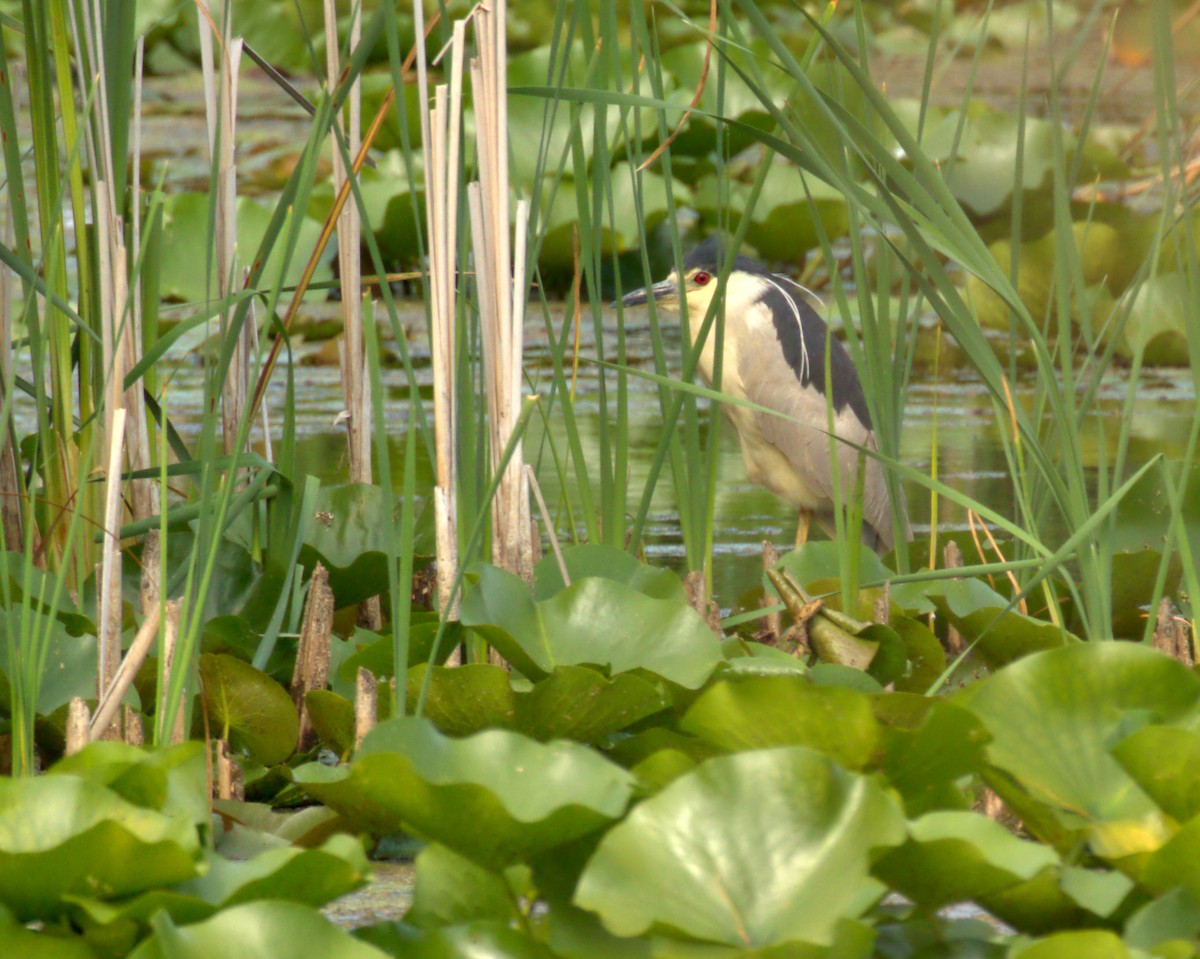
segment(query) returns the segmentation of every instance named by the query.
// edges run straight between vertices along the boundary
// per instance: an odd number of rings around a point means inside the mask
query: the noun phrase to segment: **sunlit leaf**
[[[320,956],[324,959],[382,959],[386,954],[335,926],[311,908],[290,902],[267,901],[247,904],[224,910],[207,920],[179,927],[166,916],[159,917],[152,935],[130,954],[130,959],[209,959],[213,956],[227,954],[234,943],[240,959],[274,959],[281,955],[305,955]]]
[[[803,745],[824,753],[846,768],[857,769],[865,765],[878,746],[880,732],[867,696],[847,689],[815,685],[800,676],[747,676],[722,680],[707,688],[688,710],[680,722],[679,729],[728,751],[759,749],[773,746]]]
[[[637,936],[654,929],[670,930],[708,942],[747,947],[793,942],[823,945],[832,943],[839,919],[856,916],[880,893],[868,879],[868,854],[874,847],[898,845],[904,838],[903,818],[890,797],[869,780],[843,770],[821,753],[801,747],[783,747],[714,758],[681,777],[636,808],[604,837],[578,884],[575,904],[598,913],[609,931],[624,936]]]
[[[399,716],[380,724],[365,738],[351,767],[334,768],[312,763],[294,771],[297,784],[362,827],[385,834],[408,828],[486,866],[503,866],[585,834],[621,815],[632,791],[633,779],[627,772],[586,747],[562,740],[545,745],[507,730],[491,730],[458,740],[443,737],[428,720]]]
[[[295,748],[298,735],[298,717],[288,692],[274,680],[252,666],[232,656],[205,654],[200,657],[200,671],[203,696],[213,734],[221,738],[228,738],[235,749],[246,751],[252,759],[264,765],[272,765],[288,757]]]
[[[642,667],[686,688],[698,688],[723,659],[717,638],[695,611],[681,601],[653,598],[615,581],[596,578],[581,579],[544,602],[535,603],[521,579],[485,564],[477,569],[477,582],[463,600],[460,613],[462,623],[484,636],[507,660],[531,679],[547,675],[558,665],[601,665],[616,673]]]

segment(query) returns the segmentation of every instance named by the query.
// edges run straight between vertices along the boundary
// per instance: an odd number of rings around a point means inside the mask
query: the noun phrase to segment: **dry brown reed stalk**
[[[467,187],[479,301],[492,467],[497,470],[520,412],[524,314],[526,297],[525,250],[528,216],[527,201],[518,201],[515,220],[515,252],[510,241],[507,100],[506,2],[497,0],[490,7],[478,6],[473,16],[479,56],[471,61],[473,102],[475,110],[479,179]],[[493,530],[492,557],[496,564],[531,582],[533,568],[529,494],[521,446],[518,441],[501,477],[492,510]]]
[[[349,478],[352,483],[372,483],[371,443],[372,433],[371,402],[366,352],[363,340],[363,309],[360,212],[356,204],[347,202],[337,217],[337,231],[343,336],[339,344],[339,361],[344,403],[347,414]],[[327,81],[330,90],[335,89],[342,73],[337,32],[336,0],[324,0]],[[345,106],[345,135],[349,156],[357,155],[361,147],[361,83],[356,79],[350,87]],[[383,625],[379,597],[370,597],[359,604],[358,624],[375,631]],[[332,153],[332,181],[336,193],[348,185],[349,177],[335,135]],[[359,3],[352,3],[349,43],[351,49],[356,48],[361,38],[361,9]],[[334,118],[333,131],[341,129],[340,119]]]
[[[176,744],[184,741],[184,720],[186,696],[186,686],[174,716],[167,716],[167,701],[180,625],[181,615],[181,604],[179,600],[168,600],[165,604],[165,623],[163,635],[156,716],[156,724],[170,724],[170,735],[164,739],[160,733],[157,738],[164,743]]]
[[[112,682],[103,693],[90,724],[89,739],[97,739],[114,720],[124,697],[157,637],[160,619],[161,607],[155,606],[143,622],[119,667],[116,671]]]
[[[118,538],[122,510],[121,478],[126,410],[118,404],[108,418],[110,442],[104,488],[105,497],[104,530],[97,581],[99,614],[97,696],[102,700],[116,681],[121,655],[121,626],[122,618],[120,542]],[[113,725],[100,730],[96,738],[119,738],[119,728]]]
[[[226,6],[225,18],[220,27],[221,57],[219,75],[213,58],[217,29],[207,0],[197,0],[200,10],[198,25],[205,99],[209,159],[215,170],[215,233],[216,299],[221,300],[232,296],[238,274],[236,255],[236,164],[234,155],[238,80],[243,41],[233,38],[231,8]],[[249,332],[244,323],[231,356],[230,365],[222,387],[222,422],[224,451],[227,455],[237,452],[237,435],[249,388],[251,349]],[[220,312],[219,325],[222,340],[229,336],[235,312],[231,305]]]
[[[424,163],[426,174],[426,215],[429,237],[428,254],[435,437],[436,477],[434,493],[438,596],[438,608],[444,618],[457,618],[457,599],[451,594],[458,567],[457,472],[456,342],[459,157],[461,138],[463,75],[465,59],[465,21],[459,20],[453,26],[449,63],[446,70],[450,82],[436,86],[434,107],[429,108],[428,75],[424,46],[417,46],[417,70]],[[414,5],[417,30],[421,31],[423,14],[419,0]]]

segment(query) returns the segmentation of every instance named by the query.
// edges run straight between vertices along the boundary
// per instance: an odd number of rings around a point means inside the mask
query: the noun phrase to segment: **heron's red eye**
[[[710,273],[701,271],[694,275],[693,280],[696,284],[702,286],[707,284],[712,278]]]

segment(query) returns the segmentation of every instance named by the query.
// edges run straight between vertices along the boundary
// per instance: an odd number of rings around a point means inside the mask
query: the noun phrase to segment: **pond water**
[[[984,385],[969,369],[944,369],[937,380],[918,369],[909,389],[901,445],[903,461],[924,473],[931,470],[936,423],[937,474],[944,482],[1011,516],[1011,482],[993,409]],[[795,511],[746,479],[733,427],[722,420],[715,534],[714,588],[725,606],[759,582],[763,539],[788,547],[795,532]],[[301,470],[332,484],[346,479],[346,433],[332,423],[342,407],[339,373],[335,366],[315,364],[321,344],[300,346],[294,408]],[[1160,451],[1168,460],[1182,457],[1197,402],[1189,370],[1182,368],[1143,369],[1134,401],[1129,460],[1134,469]],[[636,508],[662,427],[656,384],[632,375],[629,379],[630,508]],[[1132,384],[1129,371],[1117,367],[1104,379],[1097,403],[1096,429],[1085,452],[1089,469],[1114,455],[1123,407]],[[651,561],[682,568],[684,550],[671,482],[667,476],[657,486],[646,538],[646,555]],[[204,370],[190,359],[171,367],[168,406],[185,439],[198,432]],[[600,368],[586,359],[595,355],[591,331],[583,324],[576,407],[585,449],[596,450],[600,411],[598,392]],[[391,440],[393,476],[397,478],[409,419],[407,382],[401,368],[384,370],[384,411]],[[407,302],[401,316],[426,400],[431,377],[420,306]],[[539,389],[549,382],[551,366],[543,323],[532,317],[527,331],[526,376]],[[644,313],[626,316],[626,334],[631,368],[653,370],[652,339]],[[919,540],[930,528],[929,493],[915,486],[907,490],[914,531]],[[266,399],[276,439],[285,397],[283,371],[277,371]],[[1135,547],[1161,533],[1133,516],[1123,528],[1122,546]],[[549,456],[541,423],[535,419],[525,448],[528,462]],[[939,529],[961,529],[967,524],[961,508],[943,499],[939,508]],[[664,329],[671,375],[678,375],[679,337],[676,325]],[[549,462],[538,472],[552,513],[560,495]],[[1015,391],[1018,400],[1028,400],[1033,391],[1033,373],[1018,378]],[[559,418],[551,417],[551,438],[561,450],[566,445]],[[605,339],[615,334],[616,313],[607,313]],[[317,313],[336,313],[336,304],[320,304]],[[1200,536],[1200,521],[1192,537]]]

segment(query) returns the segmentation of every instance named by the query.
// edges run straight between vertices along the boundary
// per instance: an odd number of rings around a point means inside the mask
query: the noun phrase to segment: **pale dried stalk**
[[[431,304],[431,344],[436,457],[435,516],[438,578],[438,606],[445,618],[457,618],[457,603],[450,593],[458,566],[457,502],[456,497],[456,333],[458,177],[462,106],[462,77],[465,54],[465,21],[454,23],[448,68],[450,82],[436,87],[434,108],[428,109],[425,50],[418,44],[418,80],[421,85],[425,168],[427,172],[426,213],[429,226],[429,269]]]
[[[308,692],[326,687],[330,662],[330,643],[333,621],[335,600],[328,583],[328,571],[319,561],[314,567],[304,608],[302,624],[290,690],[293,701],[299,712],[300,722],[297,748],[306,749],[315,739],[305,699]]]
[[[134,101],[131,136],[132,167],[130,192],[132,197],[131,253],[134,264],[138,262],[140,251],[141,205],[140,179],[142,88],[144,45],[143,38],[138,39],[135,56]],[[149,468],[151,463],[149,428],[142,383],[134,383],[126,391],[124,399],[127,410],[126,439],[130,469],[135,471]],[[143,336],[140,271],[131,290],[124,295],[129,306],[119,314],[124,317],[124,370],[133,369],[140,360]],[[142,519],[159,513],[159,488],[153,480],[141,479],[130,482],[131,513],[134,519]],[[158,583],[147,581],[144,570],[143,582],[152,595],[143,592],[143,612],[147,612],[158,594]],[[117,227],[113,231],[114,240],[120,243],[121,231]],[[123,245],[119,259],[127,259]],[[128,277],[124,264],[121,271],[123,277]]]
[[[80,697],[74,697],[69,701],[65,732],[65,755],[72,755],[78,752],[90,742],[89,729],[89,711],[86,701]]]
[[[90,725],[90,738],[96,739],[114,719],[124,697],[157,637],[160,618],[160,606],[155,606],[143,622],[113,679],[100,701]]]
[[[519,414],[525,289],[524,262],[524,237],[527,227],[527,206],[519,203],[516,218],[517,251],[514,259],[510,245],[507,119],[507,63],[504,0],[496,0],[491,9],[481,6],[474,12],[479,57],[471,63],[476,123],[479,179],[469,190],[480,312],[492,464],[496,470]],[[532,574],[532,545],[528,487],[519,443],[501,478],[493,508],[493,562],[531,581]]]
[[[161,724],[169,723],[171,731],[165,742],[171,744],[184,742],[184,703],[186,699],[186,690],[173,717],[167,717],[167,699],[171,676],[174,666],[174,656],[178,638],[181,613],[181,605],[179,600],[168,600],[165,605],[165,625],[160,656],[162,664],[160,671],[156,723]],[[157,738],[163,739],[160,733]]]
[[[343,397],[349,416],[349,474],[351,482],[370,483],[372,477],[369,418],[364,404],[365,354],[362,331],[361,232],[360,213],[356,203],[350,202],[344,206],[337,220],[338,253],[342,296],[343,339],[340,354]],[[336,87],[341,72],[335,0],[324,0],[327,82],[330,90]],[[358,154],[361,143],[361,85],[356,79],[347,97],[348,120],[345,131],[348,151],[352,157]],[[349,177],[335,136],[333,140],[332,179],[335,195],[342,189]],[[361,36],[360,3],[351,4],[350,48],[356,47]]]
[[[355,746],[361,745],[364,738],[377,724],[378,686],[376,677],[365,668],[360,667],[357,671],[356,678],[355,713]]]
[[[121,560],[117,535],[120,525],[122,503],[121,498],[121,470],[126,410],[118,407],[111,410],[110,431],[111,440],[105,482],[104,532],[101,556],[98,598],[99,616],[97,696],[102,699],[115,682],[121,655]],[[109,727],[99,732],[102,738],[119,737],[119,730]]]
[[[557,533],[539,485],[532,467],[525,465],[525,471],[527,482],[535,499],[554,554],[565,587],[570,586],[571,580],[567,566],[557,538]],[[534,539],[535,545],[538,540]]]

